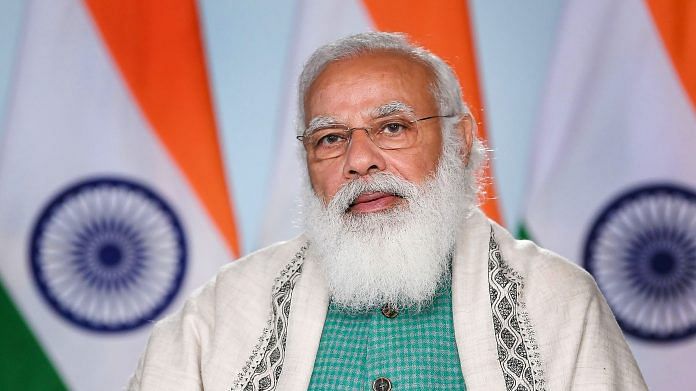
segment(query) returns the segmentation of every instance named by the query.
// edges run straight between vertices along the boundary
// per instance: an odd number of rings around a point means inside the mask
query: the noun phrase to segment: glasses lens
[[[314,155],[318,159],[326,159],[336,157],[342,155],[345,151],[350,140],[350,132],[345,128],[331,127],[315,130],[309,137],[308,135],[307,147]]]
[[[418,137],[418,131],[417,122],[412,120],[410,121],[403,118],[388,118],[375,122],[371,128],[373,132],[372,138],[376,145],[383,149],[397,149],[408,148],[416,144]]]
[[[377,147],[384,149],[397,149],[410,148],[418,143],[419,133],[417,120],[401,117],[388,117],[371,122],[368,127],[352,129],[357,129],[367,130],[370,137]],[[318,160],[333,158],[340,156],[346,152],[353,133],[346,125],[331,125],[333,126],[316,129],[304,139],[305,147]]]

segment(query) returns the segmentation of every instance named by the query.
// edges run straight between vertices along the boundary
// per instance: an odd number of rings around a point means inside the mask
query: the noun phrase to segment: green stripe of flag
[[[517,238],[523,240],[532,240],[531,233],[530,235],[529,231],[524,223],[520,223],[517,230]]]
[[[68,390],[63,382],[14,304],[1,282],[0,284],[0,341],[1,351],[3,356],[0,360],[0,390]]]

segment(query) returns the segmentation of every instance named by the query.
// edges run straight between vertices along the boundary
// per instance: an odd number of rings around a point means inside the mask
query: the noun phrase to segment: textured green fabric
[[[309,390],[371,390],[371,384],[376,378],[383,377],[390,379],[394,390],[466,390],[454,337],[451,304],[451,291],[449,284],[442,288],[430,307],[418,313],[400,311],[398,317],[390,319],[384,316],[379,309],[363,314],[348,314],[331,304],[328,311],[310,383]]]

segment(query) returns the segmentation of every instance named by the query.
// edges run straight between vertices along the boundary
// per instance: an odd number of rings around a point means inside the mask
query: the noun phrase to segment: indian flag
[[[210,278],[221,265],[238,254],[237,236],[216,133],[195,0],[149,1],[64,0],[60,1],[33,1],[28,7],[10,105],[0,142],[0,325],[3,358],[0,362],[0,390],[57,389],[92,390],[121,388],[133,371],[147,339],[152,321],[181,306],[188,292]]]
[[[366,31],[386,31],[406,33],[414,41],[442,58],[452,66],[460,81],[464,96],[479,124],[479,137],[486,141],[486,131],[476,56],[475,39],[473,35],[469,7],[466,0],[443,0],[435,2],[427,2],[415,0],[350,0],[342,1],[301,2],[296,16],[297,20],[286,80],[283,109],[278,134],[279,144],[273,177],[269,186],[270,197],[258,241],[264,245],[285,239],[299,232],[299,227],[291,227],[286,223],[297,218],[297,202],[299,198],[303,167],[298,158],[298,145],[295,135],[297,96],[297,79],[305,62],[314,50],[325,44],[348,35]],[[493,179],[485,182],[486,196],[483,200],[482,209],[495,220],[502,222],[496,198],[496,192]],[[486,168],[485,177],[491,178],[492,169],[490,165]]]
[[[636,1],[573,0],[568,2],[561,22],[555,56],[552,64],[536,136],[526,221],[529,234],[542,245],[580,263],[593,274],[624,331],[650,388],[656,390],[694,390],[693,371],[696,360],[696,2],[670,0]]]

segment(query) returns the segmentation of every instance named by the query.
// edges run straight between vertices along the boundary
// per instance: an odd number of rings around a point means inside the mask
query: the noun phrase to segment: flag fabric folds
[[[562,17],[555,55],[551,65],[535,140],[526,221],[527,232],[540,244],[582,264],[594,276],[624,331],[650,388],[656,390],[692,390],[692,364],[696,358],[696,153],[696,86],[694,49],[696,45],[696,3],[674,1],[628,1],[616,2],[570,0]]]
[[[3,336],[12,352],[0,365],[0,389],[116,389],[124,386],[145,344],[152,321],[177,308],[192,289],[210,279],[219,267],[238,254],[237,235],[219,148],[194,0],[178,0],[163,7],[156,1],[126,1],[112,2],[67,0],[58,2],[36,2],[29,3],[7,120],[0,142],[0,242],[3,257],[0,266],[0,312],[3,316]]]

